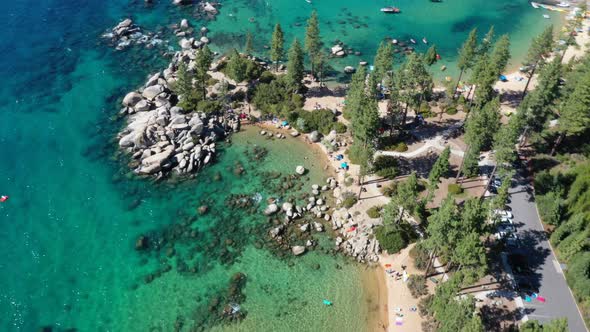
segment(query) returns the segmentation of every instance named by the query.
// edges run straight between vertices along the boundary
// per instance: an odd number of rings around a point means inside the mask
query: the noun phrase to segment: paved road
[[[537,212],[533,196],[530,192],[530,187],[520,174],[515,177],[517,184],[511,189],[511,201],[509,205],[514,216],[514,223],[517,228],[517,233],[520,239],[518,247],[511,248],[508,252],[516,280],[522,290],[528,288],[547,299],[545,303],[534,299],[530,302],[524,302],[525,313],[530,320],[548,321],[556,318],[567,317],[570,331],[575,332],[583,332],[588,331],[566,282],[565,277],[545,235]],[[528,268],[524,267],[528,264]]]

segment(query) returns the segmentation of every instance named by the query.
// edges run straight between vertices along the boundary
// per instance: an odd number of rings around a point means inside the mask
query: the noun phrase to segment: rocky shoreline
[[[342,203],[345,189],[335,177],[329,177],[324,185],[312,184],[309,195],[303,195],[305,199],[303,205],[297,205],[292,202],[285,202],[280,207],[272,201],[264,211],[264,215],[284,214],[282,222],[269,231],[269,235],[280,245],[284,245],[290,227],[295,226],[299,233],[305,233],[313,231],[324,232],[324,224],[328,225],[332,230],[335,243],[334,250],[341,252],[348,256],[352,257],[360,263],[373,263],[378,261],[381,250],[380,246],[373,234],[373,224],[361,222],[362,216],[353,216],[346,207],[337,208],[329,206],[332,201],[338,206]],[[304,253],[307,248],[315,245],[314,241],[308,240],[304,245],[294,245],[290,247],[293,254],[297,256]],[[260,135],[271,137],[284,138],[287,136],[280,133],[274,133],[269,129],[260,131]],[[318,132],[313,132],[307,135],[308,142],[319,143]],[[304,174],[306,169],[299,165],[295,170],[296,174],[300,176]],[[331,141],[335,141],[336,132],[329,135]],[[332,191],[332,197],[323,194]],[[297,137],[291,131],[291,136]],[[292,130],[286,127],[281,129]],[[267,129],[270,126],[262,126]]]
[[[118,134],[119,146],[131,155],[132,159],[128,166],[137,174],[154,176],[160,178],[172,173],[183,175],[194,173],[213,160],[216,152],[216,141],[226,138],[231,132],[239,131],[240,123],[238,116],[232,113],[210,116],[203,113],[187,113],[180,107],[176,105],[180,97],[172,91],[171,86],[176,80],[176,71],[180,62],[186,63],[190,67],[194,65],[197,49],[182,50],[175,53],[171,62],[166,70],[151,75],[144,86],[135,91],[129,92],[122,101],[123,107],[119,113],[123,116],[127,116],[127,126]]]

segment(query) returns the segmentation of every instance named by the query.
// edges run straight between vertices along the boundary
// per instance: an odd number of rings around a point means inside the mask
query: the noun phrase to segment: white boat
[[[428,44],[428,42],[426,38],[424,37],[422,40],[424,44]]]
[[[570,7],[570,4],[566,2],[560,2],[560,3],[556,5],[556,6],[564,8],[566,8]]]
[[[416,41],[414,39],[410,39],[410,41],[412,44],[416,44]]]
[[[545,14],[542,16],[546,19],[549,19],[551,17],[547,14]]]
[[[540,8],[539,7],[539,4],[535,3],[536,2],[531,2],[532,7],[536,9]]]
[[[397,39],[393,39],[392,42],[394,44],[398,44],[398,40]]]

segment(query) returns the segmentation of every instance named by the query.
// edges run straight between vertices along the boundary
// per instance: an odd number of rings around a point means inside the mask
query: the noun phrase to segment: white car
[[[493,210],[494,214],[502,218],[504,218],[513,219],[513,215],[510,211],[502,210]]]
[[[506,217],[501,217],[500,220],[501,223],[504,223],[513,224],[513,219]]]

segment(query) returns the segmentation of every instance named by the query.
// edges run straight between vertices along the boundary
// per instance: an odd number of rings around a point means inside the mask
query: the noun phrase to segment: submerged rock
[[[302,255],[304,252],[305,254],[306,248],[303,246],[293,246],[291,249],[293,254],[296,256]]]

